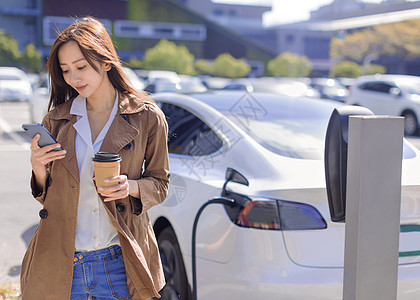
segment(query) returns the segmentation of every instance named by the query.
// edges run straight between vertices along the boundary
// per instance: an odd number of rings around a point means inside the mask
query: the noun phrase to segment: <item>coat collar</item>
[[[125,94],[119,93],[118,100],[119,101],[118,108],[118,114],[124,115],[129,114],[134,114],[144,110],[145,106],[145,101],[131,94]],[[72,116],[73,116],[70,112],[73,102],[76,97],[74,97],[59,105],[55,109],[50,112],[50,118],[56,120],[64,119],[71,120]]]
[[[143,100],[136,98],[138,97],[123,96],[119,94],[119,101],[118,112],[113,121],[102,143],[100,150],[108,152],[117,153],[125,146],[136,138],[139,133],[139,128],[130,124],[122,115],[128,115],[140,112],[145,109],[145,104]],[[68,170],[75,178],[79,183],[79,173],[75,145],[76,130],[73,126],[77,121],[77,115],[69,113],[70,112],[74,99],[69,99],[68,101],[58,106],[52,111],[50,113],[50,119],[57,120],[68,120],[59,131],[63,131],[61,135],[66,138],[58,141],[67,152],[65,157],[61,160]]]

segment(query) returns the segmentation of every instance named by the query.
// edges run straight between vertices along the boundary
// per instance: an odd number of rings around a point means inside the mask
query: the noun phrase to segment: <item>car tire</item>
[[[418,123],[416,115],[412,112],[408,111],[402,114],[405,117],[404,122],[404,134],[408,136],[413,136],[418,134]]]
[[[166,282],[166,284],[160,292],[162,300],[175,300],[173,299],[187,300],[191,300],[191,290],[189,286],[185,270],[185,267],[176,236],[172,228],[167,227],[159,234],[157,239],[162,263]]]

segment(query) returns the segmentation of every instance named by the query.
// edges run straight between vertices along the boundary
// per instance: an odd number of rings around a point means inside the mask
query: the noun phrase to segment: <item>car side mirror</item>
[[[334,222],[345,222],[346,193],[347,167],[348,133],[349,117],[353,115],[373,115],[372,111],[366,108],[358,106],[340,106],[334,110],[330,118],[326,133],[325,144],[325,155],[324,159],[326,182],[326,188],[331,219]]]

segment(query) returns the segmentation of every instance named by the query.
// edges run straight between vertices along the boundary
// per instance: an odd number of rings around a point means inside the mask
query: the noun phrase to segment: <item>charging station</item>
[[[325,152],[325,159],[327,190],[331,218],[334,222],[346,222],[343,294],[343,300],[369,300],[373,299],[390,300],[395,300],[397,296],[399,242],[400,222],[401,186],[402,153],[404,122],[403,117],[375,116],[367,109],[350,107],[341,107],[333,112],[327,132]]]

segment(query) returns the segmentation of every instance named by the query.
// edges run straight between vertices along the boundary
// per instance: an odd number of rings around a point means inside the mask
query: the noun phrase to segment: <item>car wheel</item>
[[[402,115],[405,117],[404,122],[404,134],[410,136],[416,135],[418,131],[418,123],[417,118],[414,113],[410,112],[406,112]]]
[[[191,293],[186,275],[184,264],[175,233],[171,227],[166,227],[159,235],[157,239],[166,282],[166,284],[160,293],[163,300],[172,300],[176,299],[187,300],[191,299]]]

